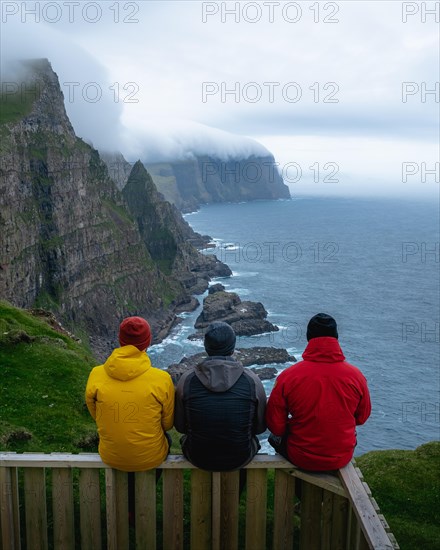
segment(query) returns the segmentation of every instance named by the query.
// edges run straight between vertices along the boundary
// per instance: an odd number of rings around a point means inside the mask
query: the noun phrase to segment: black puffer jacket
[[[186,434],[182,439],[182,450],[187,459],[200,468],[213,471],[233,470],[244,466],[250,461],[259,449],[258,439],[254,436],[266,430],[265,420],[266,396],[261,381],[253,372],[243,368],[242,364],[231,356],[227,357],[208,357],[193,370],[182,376],[176,389],[175,414],[175,427],[180,432]]]

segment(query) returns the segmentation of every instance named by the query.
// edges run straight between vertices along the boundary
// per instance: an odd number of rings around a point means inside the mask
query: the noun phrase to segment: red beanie
[[[132,345],[136,347],[141,351],[145,350],[151,344],[151,330],[147,321],[140,317],[128,317],[123,320],[119,329],[119,341],[121,346]]]

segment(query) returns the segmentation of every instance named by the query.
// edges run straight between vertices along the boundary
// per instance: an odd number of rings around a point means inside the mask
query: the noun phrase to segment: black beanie
[[[234,352],[236,340],[236,336],[234,331],[230,325],[224,322],[214,322],[209,325],[205,334],[204,341],[205,350],[209,356],[229,356]]]
[[[323,313],[319,313],[310,319],[307,328],[307,339],[308,341],[314,338],[325,336],[330,337],[338,338],[337,325],[335,319],[329,315]]]

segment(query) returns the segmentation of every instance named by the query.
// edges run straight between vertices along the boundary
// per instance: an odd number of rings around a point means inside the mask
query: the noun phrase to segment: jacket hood
[[[110,356],[104,364],[105,372],[112,378],[124,381],[130,380],[135,378],[146,372],[151,366],[150,359],[144,351],[139,351],[135,346],[127,345],[114,350]]]
[[[344,361],[345,357],[337,339],[333,337],[324,336],[326,337],[318,337],[310,340],[302,356],[304,360],[315,362],[320,362],[331,363]]]
[[[241,362],[229,356],[228,357],[212,356],[199,363],[195,368],[195,374],[204,386],[208,389],[214,392],[224,392],[231,388],[237,381],[243,372],[243,366]]]

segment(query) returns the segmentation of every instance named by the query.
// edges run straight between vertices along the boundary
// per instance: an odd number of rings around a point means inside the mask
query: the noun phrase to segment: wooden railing
[[[240,487],[240,472],[212,473],[196,469],[181,456],[170,456],[162,465],[162,480],[156,483],[156,470],[135,473],[135,525],[131,527],[129,519],[127,474],[110,468],[101,462],[98,454],[28,454],[0,453],[1,513],[1,550],[36,549],[129,550],[130,548],[176,550],[187,548],[192,550],[223,549],[263,550],[267,549],[334,550],[392,549],[399,548],[358,470],[351,463],[335,475],[308,473],[297,469],[278,455],[257,455],[247,467],[244,487]]]

